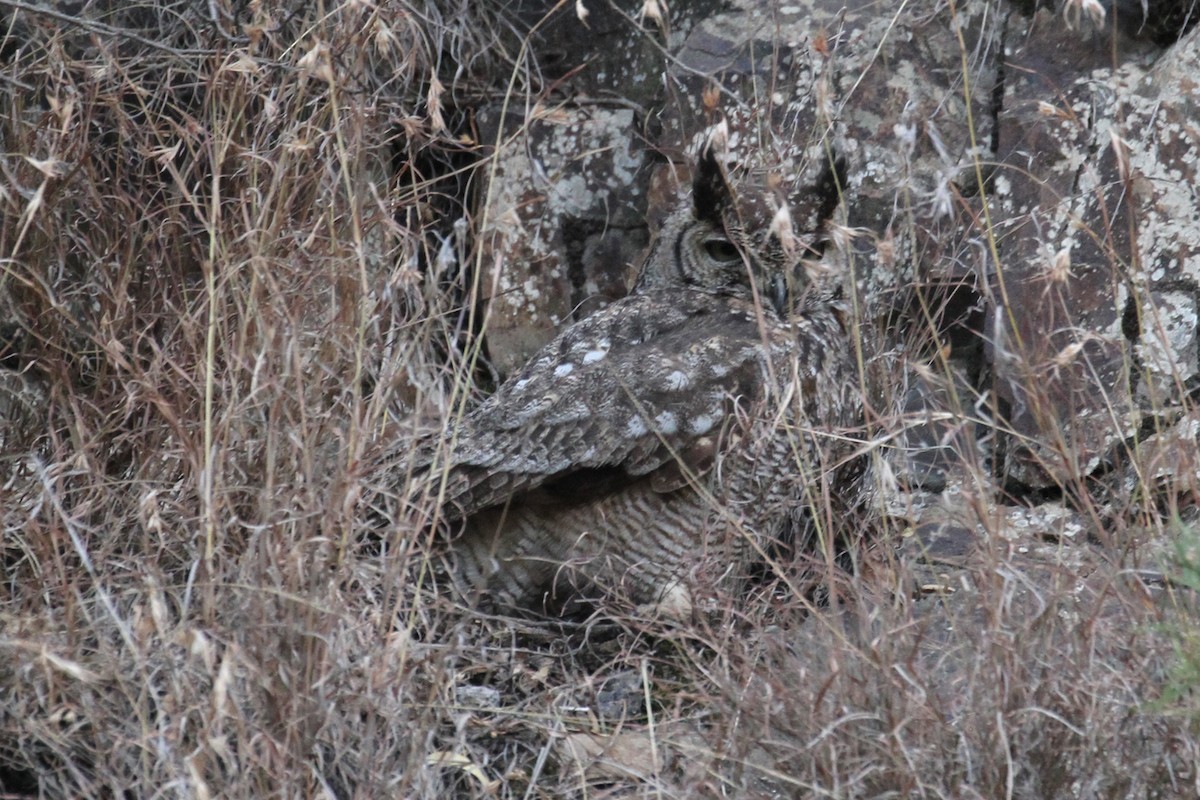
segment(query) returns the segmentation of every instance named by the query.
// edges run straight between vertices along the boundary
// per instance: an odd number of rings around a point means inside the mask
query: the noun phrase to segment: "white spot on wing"
[[[669,390],[681,390],[686,388],[690,383],[690,376],[681,370],[674,370],[666,376],[666,385]]]
[[[713,417],[709,415],[700,415],[691,419],[688,426],[691,433],[698,436],[707,433],[713,428],[715,421]]]
[[[611,347],[611,340],[604,338],[591,344],[582,357],[582,363],[587,364],[594,363],[605,358]]]
[[[676,414],[668,411],[664,411],[657,415],[655,422],[660,432],[664,435],[670,435],[675,434],[678,430],[678,418]]]
[[[627,434],[632,437],[638,437],[644,435],[649,431],[645,421],[639,417],[632,417],[627,424]]]
[[[562,378],[571,374],[574,369],[574,365],[570,363],[565,363],[558,366],[554,371],[555,377]]]

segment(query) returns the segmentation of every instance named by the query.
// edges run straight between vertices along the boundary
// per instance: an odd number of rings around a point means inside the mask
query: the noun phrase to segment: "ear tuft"
[[[727,181],[725,168],[728,140],[728,126],[724,120],[710,128],[706,139],[700,150],[693,181],[693,203],[696,219],[706,220],[718,226],[721,222],[723,213],[733,202],[733,192]]]

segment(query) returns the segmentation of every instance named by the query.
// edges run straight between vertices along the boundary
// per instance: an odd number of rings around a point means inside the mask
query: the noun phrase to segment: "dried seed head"
[[[1068,245],[1056,252],[1052,258],[1047,273],[1048,277],[1052,284],[1065,285],[1073,275],[1071,271],[1071,265],[1070,246]]]
[[[784,253],[790,257],[797,251],[798,241],[794,232],[789,207],[784,203],[776,210],[769,227],[769,233],[779,241]]]
[[[1106,10],[1099,0],[1067,0],[1062,9],[1063,18],[1070,29],[1075,29],[1085,15],[1090,18],[1094,26],[1099,27],[1103,26],[1106,18]]]
[[[1129,159],[1130,148],[1128,143],[1114,130],[1110,130],[1110,134],[1113,150],[1117,160],[1117,164],[1120,177],[1123,182],[1128,182],[1132,174]]]
[[[644,0],[643,4],[638,16],[640,23],[649,20],[653,22],[662,34],[666,35],[667,29],[667,20],[665,10],[665,4],[660,0]]]

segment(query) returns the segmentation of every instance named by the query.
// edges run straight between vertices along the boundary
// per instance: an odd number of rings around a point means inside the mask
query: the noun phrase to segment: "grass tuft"
[[[468,2],[162,2],[87,4],[78,14],[0,1],[0,692],[0,793],[7,797],[835,797],[1179,797],[1199,779],[1194,685],[1200,674],[1194,591],[1200,591],[1193,460],[1168,458],[1195,450],[1171,409],[1099,479],[1080,479],[1049,514],[998,502],[987,443],[1012,433],[938,354],[942,343],[916,342],[880,358],[870,442],[873,528],[826,502],[812,516],[849,546],[777,555],[744,593],[717,586],[692,626],[617,614],[576,623],[491,618],[463,607],[438,581],[429,509],[387,510],[410,491],[404,476],[371,474],[367,466],[380,441],[400,448],[421,432],[439,429],[484,391],[471,198],[490,165],[469,113],[486,102],[529,103],[544,90],[509,4]],[[935,499],[892,474],[902,431],[923,426],[959,457],[947,491]],[[939,387],[954,415],[903,412],[902,383],[918,379]],[[386,534],[365,537],[364,507],[379,502]],[[935,367],[896,378],[907,357]]]

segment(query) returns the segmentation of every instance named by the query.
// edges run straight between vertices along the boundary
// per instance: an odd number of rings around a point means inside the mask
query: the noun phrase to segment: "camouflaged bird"
[[[850,449],[845,434],[861,416],[850,334],[836,292],[811,281],[819,235],[806,243],[794,234],[786,202],[770,192],[734,194],[723,163],[723,132],[718,127],[701,149],[689,198],[666,220],[631,295],[570,326],[484,402],[441,436],[422,441],[410,465],[427,495],[439,498],[443,518],[461,530],[450,544],[452,577],[466,595],[489,604],[554,612],[579,599],[621,601],[678,616],[687,615],[698,590],[737,568],[786,524]],[[838,180],[832,167],[825,175],[828,217],[837,205]]]

